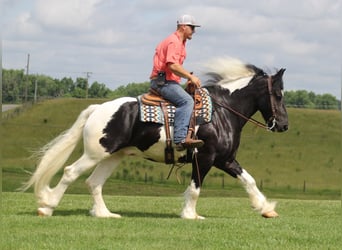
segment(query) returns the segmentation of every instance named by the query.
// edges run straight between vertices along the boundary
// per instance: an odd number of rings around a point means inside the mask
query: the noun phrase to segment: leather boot
[[[186,138],[185,140],[180,143],[176,144],[176,150],[178,151],[182,151],[186,149],[199,148],[203,146],[204,144],[205,143],[201,140],[189,138]]]

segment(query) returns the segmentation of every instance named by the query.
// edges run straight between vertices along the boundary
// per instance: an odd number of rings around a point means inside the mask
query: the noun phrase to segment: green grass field
[[[182,200],[181,196],[161,197],[139,196],[104,196],[108,206],[113,212],[119,212],[124,218],[118,219],[101,219],[93,218],[88,215],[88,210],[91,206],[90,197],[85,195],[65,195],[60,205],[56,210],[54,216],[47,218],[36,217],[36,208],[33,193],[22,193],[6,192],[2,194],[1,243],[0,248],[4,250],[14,249],[18,250],[63,249],[174,249],[299,249],[341,249],[342,239],[341,201],[298,200],[282,199],[278,200],[278,210],[280,217],[273,219],[264,219],[251,209],[247,198],[218,197],[203,197],[199,199],[197,211],[207,219],[198,221],[180,219],[178,215],[180,213]]]
[[[290,130],[284,133],[271,133],[250,124],[246,125],[242,134],[241,145],[237,157],[242,166],[254,177],[260,187],[279,197],[317,199],[339,199],[341,192],[341,174],[342,170],[341,147],[341,113],[337,110],[288,109]],[[29,178],[27,171],[32,172],[36,163],[34,158],[29,158],[32,153],[54,138],[61,132],[71,126],[80,112],[90,104],[103,102],[106,100],[82,99],[54,99],[37,104],[13,118],[2,121],[2,156],[3,191],[15,191],[21,184]],[[112,178],[106,185],[105,191],[111,194],[116,194],[116,180],[132,183],[140,183],[147,179],[149,183],[159,183],[178,186],[175,175],[171,176],[170,180],[165,180],[169,170],[169,166],[133,158],[127,158],[113,174]],[[212,168],[204,183],[205,188],[217,189],[219,194],[226,189],[233,190],[241,188],[236,180]],[[190,164],[178,171],[183,183],[188,183],[191,170]],[[71,191],[75,193],[86,193],[87,189],[83,183],[79,182],[71,187]],[[76,149],[69,162],[74,161],[82,152],[81,144]],[[254,118],[261,120],[258,114]],[[224,188],[221,187],[224,181]]]

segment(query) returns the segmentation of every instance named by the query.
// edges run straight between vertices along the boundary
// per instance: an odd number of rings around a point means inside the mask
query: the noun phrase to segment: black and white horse
[[[102,196],[102,187],[124,156],[133,155],[159,162],[164,162],[165,132],[164,128],[161,124],[139,121],[139,105],[136,98],[124,97],[98,105],[91,105],[80,114],[73,126],[42,148],[42,156],[36,170],[29,181],[23,188],[25,190],[33,185],[38,204],[38,214],[42,216],[51,216],[69,185],[87,170],[96,167],[86,182],[93,197],[93,207],[90,212],[92,216],[117,218],[122,216],[108,211]],[[264,127],[272,131],[282,132],[288,129],[288,119],[283,98],[283,74],[285,69],[279,70],[275,75],[269,76],[262,70],[252,65],[247,65],[237,60],[225,59],[212,64],[210,69],[207,73],[208,80],[204,86],[210,94],[213,104],[212,122],[196,126],[196,136],[205,142],[204,146],[198,149],[198,153],[193,157],[191,182],[184,194],[185,202],[180,217],[190,219],[204,219],[196,213],[196,204],[200,194],[201,184],[212,166],[222,170],[233,177],[240,179],[249,195],[253,207],[264,217],[276,217],[275,202],[269,202],[257,187],[254,178],[235,160],[240,141],[241,132],[248,119],[259,110],[267,124]],[[83,155],[71,165],[65,167],[63,176],[55,187],[50,187],[50,182],[53,176],[62,168],[77,144],[83,136],[84,151]],[[175,152],[175,159],[179,159],[185,155],[185,152]]]

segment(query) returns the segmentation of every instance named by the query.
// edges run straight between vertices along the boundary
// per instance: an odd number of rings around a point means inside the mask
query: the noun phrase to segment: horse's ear
[[[281,90],[282,88],[283,90],[283,83],[282,78],[284,73],[286,69],[285,68],[281,68],[275,75],[275,79],[278,80],[279,80]]]
[[[278,76],[282,77],[286,69],[285,68],[281,68],[277,73]]]

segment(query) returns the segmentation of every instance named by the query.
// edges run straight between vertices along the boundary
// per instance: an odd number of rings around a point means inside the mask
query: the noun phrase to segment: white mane
[[[236,89],[240,89],[247,86],[249,82],[256,73],[252,68],[247,67],[245,63],[244,63],[238,59],[226,57],[227,58],[220,58],[214,59],[210,61],[205,66],[205,74],[209,77],[208,84],[218,84],[225,88],[229,89],[232,94]]]
[[[206,68],[207,73],[213,73],[218,75],[223,78],[224,83],[234,81],[243,78],[253,76],[255,75],[255,72],[250,68],[246,67],[246,64],[239,60],[240,59],[225,57],[227,58],[217,58],[212,60],[205,66]]]

